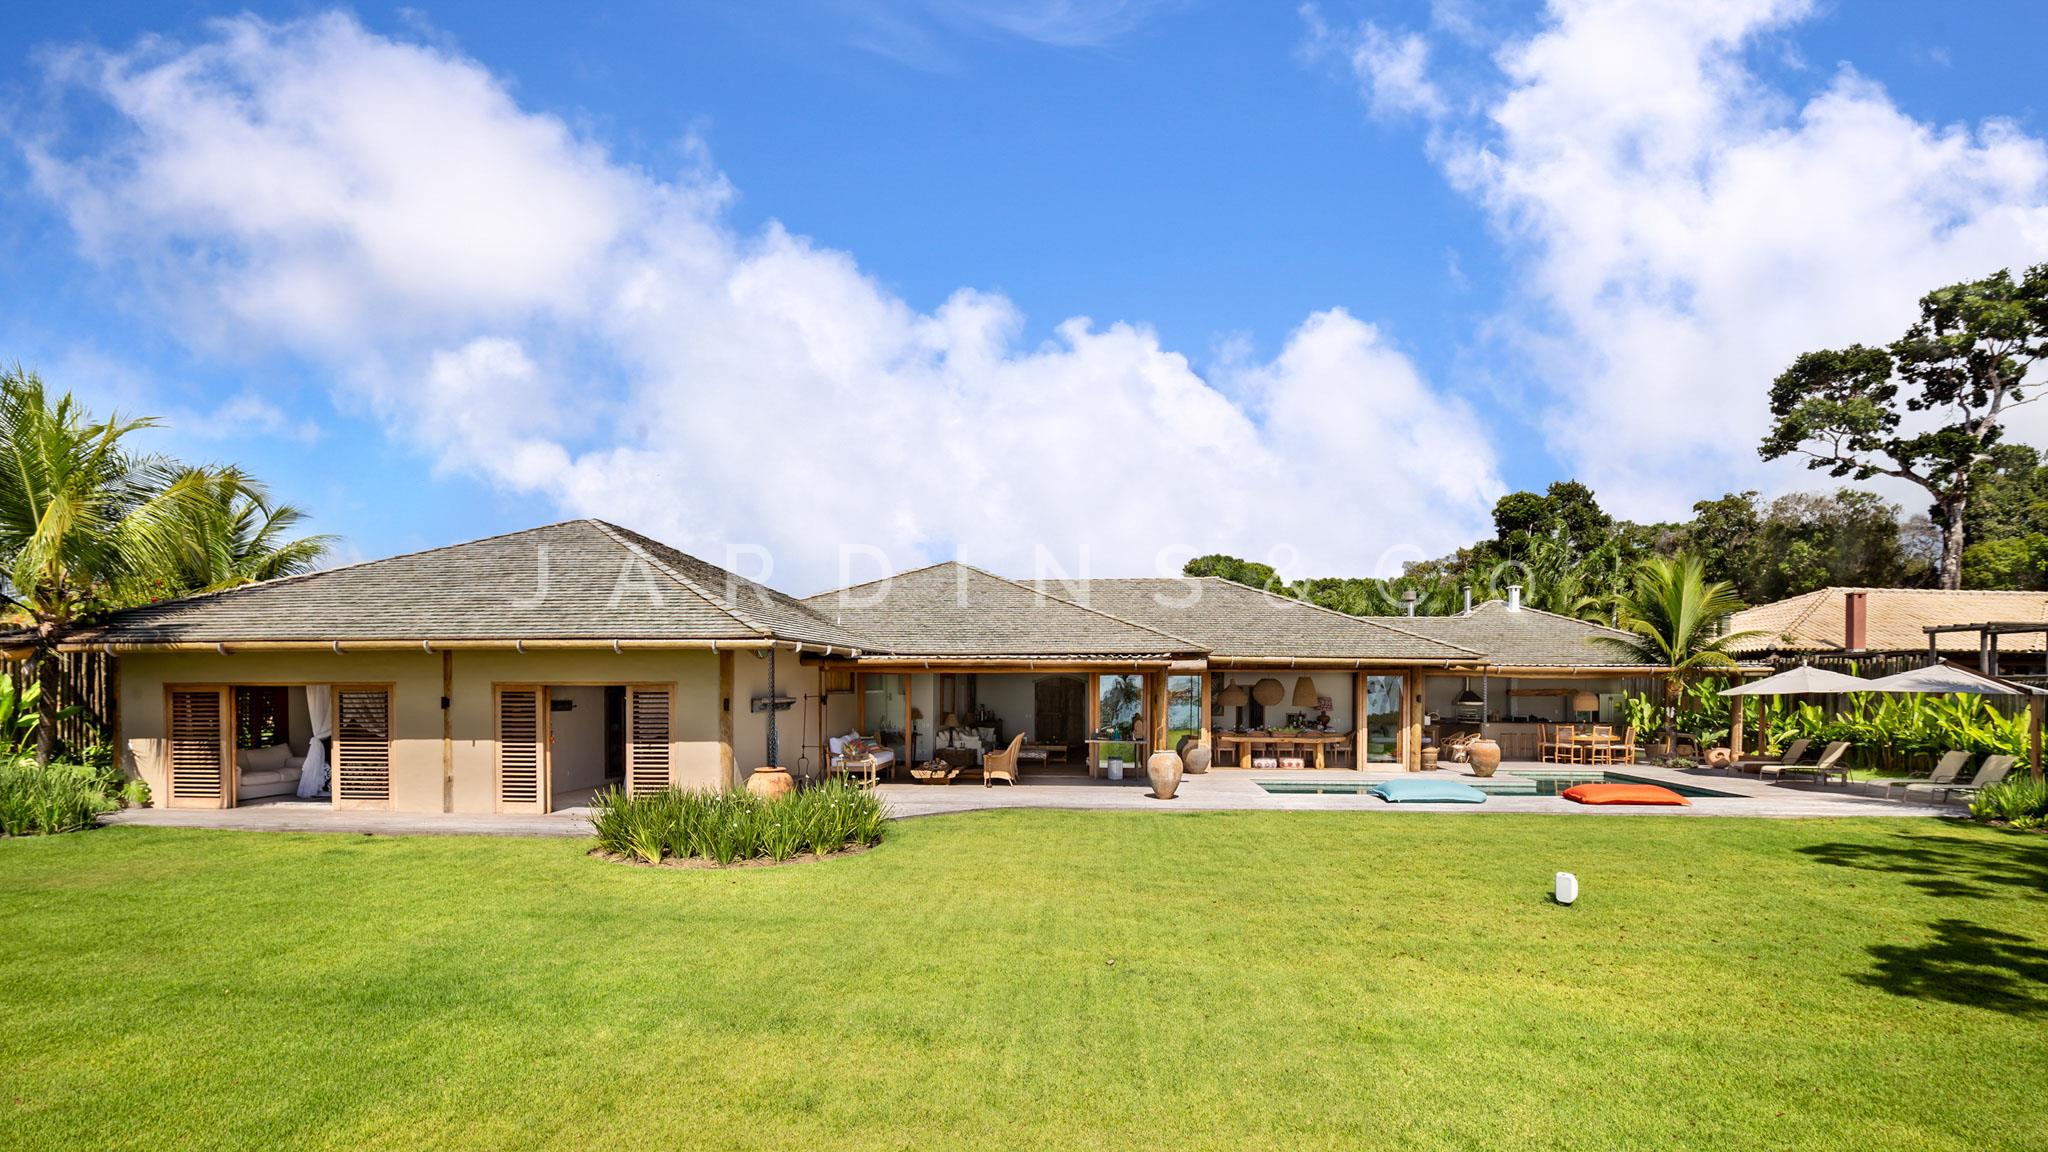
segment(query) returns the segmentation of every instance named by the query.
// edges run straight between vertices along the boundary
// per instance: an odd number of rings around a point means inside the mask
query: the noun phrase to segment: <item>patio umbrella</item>
[[[1738,684],[1719,693],[1724,697],[1801,695],[1822,695],[1869,690],[1872,682],[1858,677],[1802,664],[1797,667],[1759,680]],[[1744,705],[1738,699],[1734,709],[1734,722],[1731,728],[1731,743],[1738,758],[1741,752],[1741,721]],[[1760,719],[1758,740],[1767,742],[1767,725]]]
[[[1865,690],[1901,694],[2020,696],[2028,698],[2030,717],[2031,771],[2036,780],[2043,777],[2042,755],[2044,712],[2048,712],[2048,690],[1985,675],[1955,664],[1938,663],[1871,681]]]
[[[1870,691],[1877,682],[1803,664],[1795,668],[1758,680],[1737,685],[1719,692],[1721,696],[1779,695],[1810,695]]]

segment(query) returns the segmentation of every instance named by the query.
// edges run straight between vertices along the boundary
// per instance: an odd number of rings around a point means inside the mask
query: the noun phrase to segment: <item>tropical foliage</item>
[[[54,749],[56,647],[68,632],[97,613],[131,604],[311,569],[327,547],[326,538],[286,539],[304,513],[288,505],[273,505],[261,485],[237,469],[192,467],[134,449],[132,436],[155,425],[152,419],[97,418],[68,394],[53,396],[36,374],[17,368],[0,375],[0,570],[6,603],[32,634],[32,676],[42,687],[35,738],[38,759],[47,763]]]
[[[1629,637],[1599,636],[1595,640],[1625,661],[1655,665],[1666,681],[1666,708],[1675,707],[1686,685],[1697,682],[1710,673],[1734,668],[1737,662],[1728,647],[1754,633],[1723,633],[1720,622],[1742,605],[1728,584],[1707,579],[1702,562],[1692,556],[1673,558],[1650,557],[1636,565],[1629,589],[1617,601],[1618,625]],[[1667,739],[1673,729],[1667,720]]]
[[[2028,776],[2009,776],[2003,780],[1986,787],[1971,799],[1970,814],[1978,820],[2006,822],[2017,828],[2038,829],[2048,826],[2048,783]]]
[[[1836,712],[1808,702],[1797,705],[1773,727],[1789,737],[1805,737],[1821,743],[1846,740],[1851,746],[1853,765],[1885,774],[1902,775],[1918,771],[1947,751],[2013,754],[2023,766],[2030,758],[2029,724],[2024,714],[2009,716],[1999,711],[1987,697],[1970,695],[1938,696],[1857,693],[1846,696],[1846,705]]]
[[[669,790],[628,797],[614,788],[596,798],[592,819],[600,853],[647,863],[697,859],[723,865],[758,859],[786,861],[804,853],[820,856],[881,841],[886,814],[874,793],[835,779],[768,801],[742,790],[708,791]]]
[[[92,828],[97,817],[130,804],[147,803],[148,787],[139,780],[128,780],[104,766],[69,763],[38,764],[28,756],[0,758],[0,836],[48,835]]]

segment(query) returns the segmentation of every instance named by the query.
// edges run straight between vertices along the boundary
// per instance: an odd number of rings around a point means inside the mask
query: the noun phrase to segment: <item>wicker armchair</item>
[[[1014,786],[1019,780],[1021,773],[1019,754],[1025,735],[1020,731],[1003,751],[986,753],[983,758],[983,783],[988,788],[997,779],[1002,779]]]

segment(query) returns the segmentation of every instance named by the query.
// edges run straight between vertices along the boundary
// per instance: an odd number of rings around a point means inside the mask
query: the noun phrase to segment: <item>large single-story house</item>
[[[1623,689],[1648,687],[1648,671],[1593,642],[1611,630],[1495,600],[1455,617],[1356,618],[1213,578],[1020,582],[951,561],[799,600],[612,524],[581,520],[123,611],[68,639],[64,648],[113,658],[115,743],[124,769],[148,782],[159,805],[220,808],[294,793],[324,764],[334,806],[436,812],[543,812],[581,805],[601,788],[732,787],[767,762],[771,716],[784,768],[820,776],[839,736],[859,731],[891,747],[899,762],[971,764],[994,749],[1018,746],[1031,771],[1081,773],[1189,738],[1216,742],[1222,763],[1245,751],[1242,729],[1300,728],[1299,753],[1325,764],[1415,763],[1425,743],[1488,724],[1510,759],[1535,757],[1521,723],[1606,712]]]

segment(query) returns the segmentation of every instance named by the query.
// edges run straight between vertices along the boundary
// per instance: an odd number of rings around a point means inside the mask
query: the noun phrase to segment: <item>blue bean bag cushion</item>
[[[1416,778],[1396,778],[1379,783],[1368,789],[1368,793],[1390,803],[1484,803],[1487,793],[1468,785],[1449,780],[1435,780]]]

